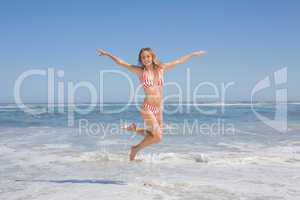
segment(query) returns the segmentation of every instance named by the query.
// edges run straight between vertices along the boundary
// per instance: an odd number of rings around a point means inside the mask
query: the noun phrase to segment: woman
[[[165,63],[160,63],[156,57],[154,51],[150,48],[142,48],[139,53],[138,59],[140,66],[134,65],[128,63],[108,52],[102,49],[96,51],[99,56],[106,56],[110,58],[114,61],[119,65],[126,68],[130,71],[138,76],[140,80],[143,85],[145,94],[145,98],[143,104],[141,108],[141,115],[144,121],[147,126],[147,130],[137,128],[135,122],[125,129],[135,132],[141,135],[145,138],[138,144],[131,147],[130,158],[131,161],[135,159],[137,153],[144,148],[152,144],[158,143],[162,140],[163,120],[163,83],[163,75],[164,71],[173,67],[176,65],[184,63],[190,59],[195,56],[200,56],[205,54],[205,51],[197,51],[181,57],[171,62]]]

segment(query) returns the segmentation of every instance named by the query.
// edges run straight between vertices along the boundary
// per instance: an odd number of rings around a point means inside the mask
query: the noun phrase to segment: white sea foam
[[[166,137],[162,144],[155,145],[139,153],[136,158],[142,162],[129,162],[129,151],[135,140],[129,140],[124,137],[111,137],[103,139],[95,137],[79,137],[74,134],[74,129],[68,128],[50,127],[10,128],[0,128],[1,135],[0,155],[0,199],[7,199],[98,199],[202,199],[293,199],[300,194],[299,186],[300,182],[299,168],[300,164],[300,147],[296,133],[277,136],[281,140],[270,140],[254,135],[247,135],[247,140],[239,136],[230,137],[210,138],[196,137],[192,139],[180,137]],[[125,184],[107,184],[111,181],[121,181]],[[248,136],[257,140],[248,141]]]
[[[0,145],[0,155],[2,155],[11,153],[15,152],[15,149],[8,147],[4,145]]]
[[[40,149],[67,149],[71,148],[72,145],[70,144],[43,144],[43,146],[41,147],[37,147]]]

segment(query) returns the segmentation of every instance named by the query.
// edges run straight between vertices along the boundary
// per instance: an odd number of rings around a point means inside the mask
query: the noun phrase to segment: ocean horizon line
[[[241,104],[249,104],[268,103],[272,104],[281,103],[285,103],[289,104],[294,103],[300,103],[300,100],[296,101],[250,101],[228,101],[224,102],[204,101],[200,101],[196,102],[192,101],[181,101],[183,102],[175,101],[165,101],[164,104],[217,104],[224,105],[240,103]],[[68,105],[66,104],[72,105],[76,105],[80,104],[91,105],[111,104],[139,104],[144,102],[142,101],[131,102],[121,101],[106,101],[104,102],[98,102],[94,103],[88,102],[83,102],[67,103],[69,102],[60,103],[54,102],[56,103],[40,102],[23,102],[23,104],[39,104],[60,105]],[[18,105],[14,102],[0,102],[0,105]]]

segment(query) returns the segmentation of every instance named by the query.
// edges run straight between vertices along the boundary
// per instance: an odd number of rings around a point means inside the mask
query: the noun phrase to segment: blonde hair
[[[138,59],[140,66],[141,64],[144,69],[145,67],[142,62],[141,57],[142,53],[145,51],[147,51],[152,55],[153,67],[156,69],[160,67],[161,63],[157,58],[156,55],[153,50],[149,47],[145,47],[145,48],[140,49]]]

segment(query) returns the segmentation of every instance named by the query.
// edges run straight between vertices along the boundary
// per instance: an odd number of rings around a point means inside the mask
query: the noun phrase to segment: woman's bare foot
[[[136,132],[137,128],[136,124],[134,123],[133,122],[130,126],[126,127],[126,130],[129,131]]]
[[[132,124],[128,126],[126,125],[120,128],[127,130],[125,131],[130,131],[142,136],[145,136],[149,134],[152,134],[151,131],[144,129],[138,129],[136,124],[134,123],[132,123]]]
[[[121,129],[126,129],[124,130],[129,131],[136,132],[137,131],[137,127],[135,123],[131,123],[133,124],[121,126]]]
[[[129,154],[130,160],[131,161],[135,160],[136,154],[137,154],[139,150],[138,151],[138,146],[136,145],[137,146],[132,146],[131,149],[130,156]]]

